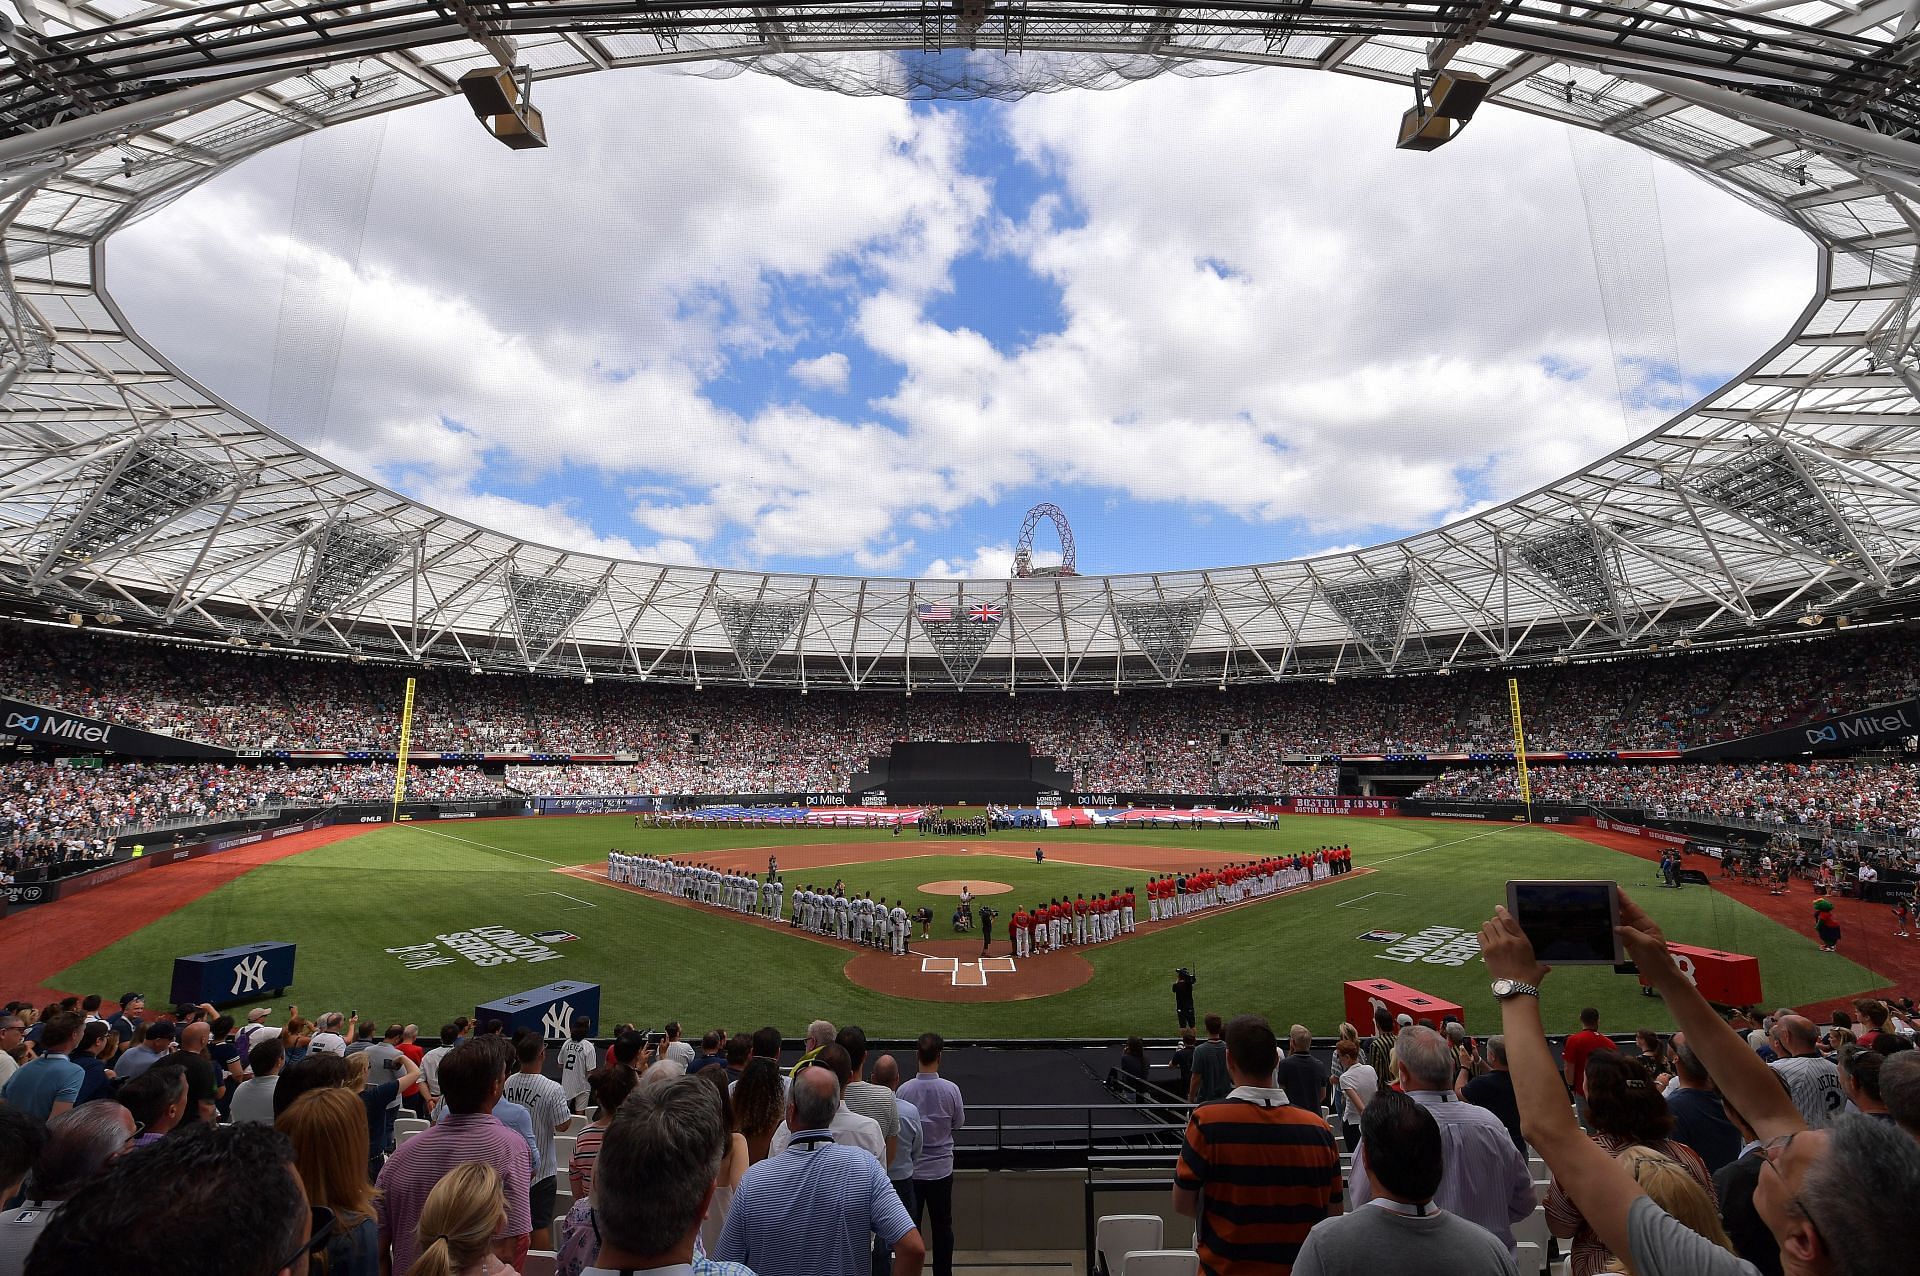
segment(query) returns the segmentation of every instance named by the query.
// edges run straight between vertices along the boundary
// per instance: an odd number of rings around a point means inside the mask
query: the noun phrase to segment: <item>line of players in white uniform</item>
[[[876,900],[867,896],[816,890],[810,885],[795,890],[790,925],[809,932],[859,943],[901,956],[907,955],[912,920],[899,899],[890,908],[883,899]]]
[[[609,850],[607,874],[610,881],[673,897],[772,920],[781,919],[786,891],[785,883],[771,871],[764,880],[752,874],[718,870],[705,865]],[[809,887],[794,890],[789,925],[817,934],[856,942],[904,957],[911,934],[911,920],[899,899],[889,908],[883,900],[819,891]]]
[[[781,916],[785,885],[771,873],[765,881],[751,874],[723,871],[698,864],[610,851],[608,858],[608,879],[613,882],[637,886],[644,890],[773,920]]]

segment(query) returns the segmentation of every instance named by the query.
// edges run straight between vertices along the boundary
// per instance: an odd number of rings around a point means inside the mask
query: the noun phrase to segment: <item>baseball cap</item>
[[[1414,1026],[1414,1020],[1411,1015],[1402,1012],[1397,1018],[1397,1025],[1401,1027],[1409,1027]]]
[[[172,1040],[175,1035],[174,1023],[161,1021],[151,1024],[146,1029],[144,1035],[147,1040]]]
[[[256,1007],[248,1011],[247,1016],[249,1022],[258,1022],[269,1016],[272,1012],[271,1007]]]
[[[136,1001],[144,1002],[145,999],[144,994],[137,992],[128,992],[121,995],[119,999],[119,1004],[123,1009],[129,1004]]]

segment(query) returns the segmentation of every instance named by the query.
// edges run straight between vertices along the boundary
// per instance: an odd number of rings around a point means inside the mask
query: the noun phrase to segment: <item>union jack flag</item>
[[[954,618],[954,614],[951,606],[943,604],[922,604],[917,607],[918,618],[922,624],[932,623],[951,622]]]
[[[972,606],[968,614],[968,618],[971,622],[986,624],[996,624],[1000,622],[1002,614],[1000,607],[989,602]]]

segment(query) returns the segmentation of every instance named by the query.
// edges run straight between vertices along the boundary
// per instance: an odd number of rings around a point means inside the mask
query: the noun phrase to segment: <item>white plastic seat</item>
[[[1147,1250],[1129,1252],[1124,1255],[1120,1276],[1197,1276],[1199,1269],[1199,1255],[1193,1250]]]
[[[587,1127],[591,1118],[580,1114],[575,1114],[569,1118],[564,1134],[576,1135]]]
[[[394,1139],[396,1148],[413,1136],[429,1128],[429,1123],[418,1118],[406,1117],[394,1119]]]
[[[1121,1276],[1122,1259],[1131,1251],[1159,1250],[1164,1238],[1164,1221],[1159,1215],[1113,1215],[1100,1217],[1096,1227],[1096,1251],[1101,1265],[1109,1276]]]
[[[1545,1253],[1539,1245],[1529,1242],[1518,1242],[1517,1247],[1517,1265],[1520,1276],[1542,1276],[1546,1269],[1546,1260]]]
[[[577,1143],[577,1135],[571,1134],[560,1134],[554,1136],[553,1143],[555,1162],[557,1166],[564,1170],[571,1160]]]

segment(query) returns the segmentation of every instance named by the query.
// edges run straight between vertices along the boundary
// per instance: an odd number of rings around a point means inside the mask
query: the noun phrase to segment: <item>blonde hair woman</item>
[[[336,1230],[324,1250],[316,1256],[315,1271],[330,1276],[379,1276],[380,1266],[373,1191],[367,1180],[368,1127],[362,1102],[351,1092],[338,1088],[326,1088],[302,1094],[276,1119],[275,1126],[293,1145],[297,1167],[311,1204],[333,1211]]]
[[[514,1268],[498,1259],[493,1252],[493,1238],[506,1219],[500,1173],[484,1162],[468,1162],[453,1169],[432,1189],[422,1209],[415,1232],[421,1251],[405,1276],[513,1276]]]
[[[1734,1247],[1721,1222],[1713,1199],[1703,1191],[1685,1167],[1670,1157],[1650,1147],[1636,1145],[1623,1149],[1616,1158],[1630,1173],[1656,1205],[1683,1225],[1731,1253]],[[1616,1255],[1606,1270],[1631,1274],[1634,1270],[1629,1260]]]

